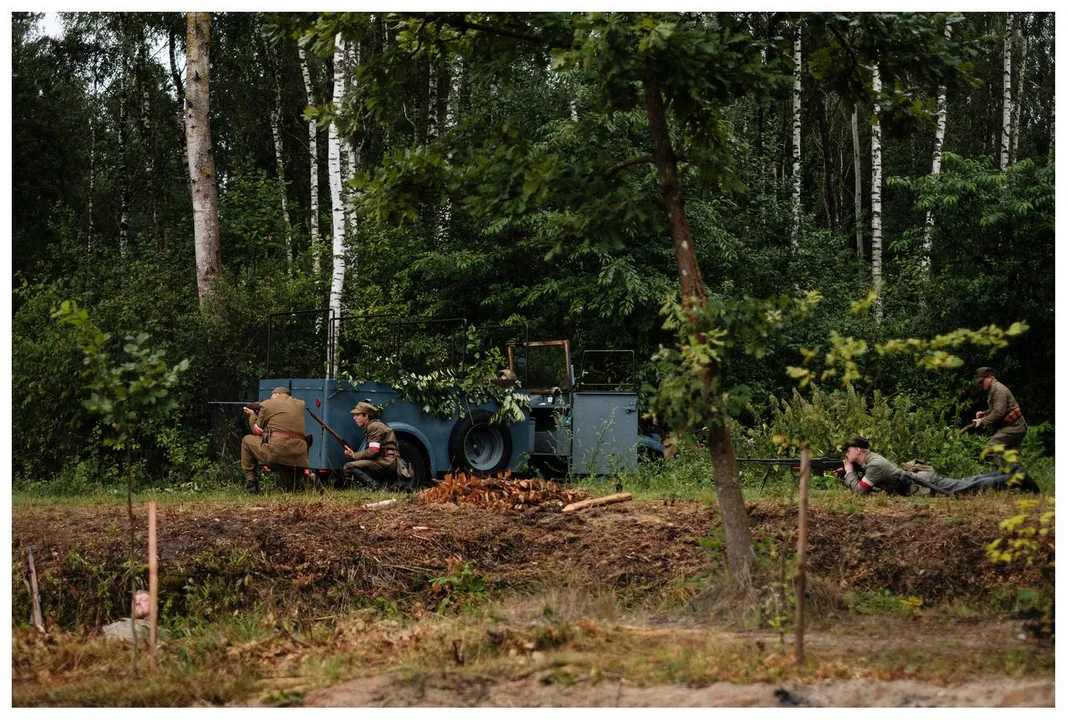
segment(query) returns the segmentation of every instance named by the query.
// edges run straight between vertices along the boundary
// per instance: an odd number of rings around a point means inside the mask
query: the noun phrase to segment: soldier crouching
[[[243,436],[241,448],[241,461],[246,480],[246,492],[259,493],[258,465],[262,463],[279,470],[282,490],[291,491],[297,489],[299,475],[308,464],[308,443],[304,431],[305,402],[292,397],[288,388],[276,386],[268,400],[261,403],[258,414],[250,408],[243,409],[251,425],[252,434]]]
[[[398,478],[398,446],[395,434],[391,428],[377,417],[377,410],[370,402],[360,401],[353,410],[354,422],[364,431],[365,440],[360,451],[354,451],[350,448],[345,448],[345,454],[352,460],[344,465],[343,470],[362,484],[372,487],[379,485],[394,483]]]

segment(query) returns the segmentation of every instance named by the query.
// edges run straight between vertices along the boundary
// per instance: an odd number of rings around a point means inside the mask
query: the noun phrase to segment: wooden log
[[[158,565],[157,542],[157,508],[155,500],[148,503],[148,560],[150,605],[149,610],[150,638],[150,668],[155,672],[157,665],[158,613]]]
[[[602,497],[589,499],[569,504],[562,509],[563,514],[577,511],[592,507],[625,502],[631,500],[633,496],[629,493],[620,493]]]

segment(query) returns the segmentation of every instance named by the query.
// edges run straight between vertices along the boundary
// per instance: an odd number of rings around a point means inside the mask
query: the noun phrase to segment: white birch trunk
[[[861,222],[862,208],[861,147],[860,149],[858,112],[854,103],[851,121],[853,145],[855,222],[856,232],[856,250],[858,259],[863,261],[865,257],[863,237],[863,226]]]
[[[188,168],[192,191],[193,222],[198,293],[201,310],[206,309],[215,297],[222,267],[218,211],[218,201],[209,118],[210,50],[211,13],[189,12],[187,16],[186,114],[185,123],[187,142]]]
[[[1028,55],[1028,31],[1031,25],[1029,21],[1031,13],[1026,13],[1019,23],[1017,33],[1020,39],[1020,53],[1018,67],[1016,89],[1016,100],[1013,104],[1013,113],[1009,161],[1014,164],[1017,160],[1017,153],[1020,128],[1021,109],[1025,95],[1024,90],[1025,77]]]
[[[427,122],[425,140],[426,145],[433,142],[438,138],[438,103],[439,99],[438,84],[439,80],[437,63],[436,58],[431,57],[429,60],[429,76],[427,110]]]
[[[1004,170],[1008,167],[1011,130],[1012,108],[1012,41],[1014,17],[1013,13],[1006,13],[1004,36],[1003,67],[1003,106],[1000,163],[1000,169]]]
[[[450,72],[451,76],[449,89],[446,96],[445,119],[445,126],[448,131],[455,127],[458,115],[463,66],[462,57],[456,57],[451,64]],[[451,219],[451,198],[446,198],[439,213],[435,230],[435,237],[440,247],[447,239],[447,232]],[[451,164],[452,155],[451,150],[446,159],[446,166]],[[572,108],[573,114],[575,106],[572,101]],[[577,120],[577,115],[573,119]]]
[[[157,210],[157,187],[152,136],[150,93],[149,87],[150,77],[150,72],[148,68],[147,51],[148,37],[142,37],[139,43],[138,58],[139,66],[138,73],[141,95],[141,140],[146,178],[152,233],[157,252],[163,250]]]
[[[316,122],[314,118],[308,118],[308,125],[310,198],[309,203],[309,226],[313,273],[317,278],[321,270],[321,239],[319,233],[319,180],[318,165],[317,132]],[[309,66],[304,48],[298,47],[298,52],[307,99],[308,108],[314,108],[316,104]]]
[[[872,223],[872,280],[878,294],[874,303],[876,325],[880,324],[882,319],[881,287],[883,278],[882,273],[882,219],[881,194],[882,170],[881,125],[879,109],[877,104],[874,110],[875,118],[872,128],[872,186],[871,201]],[[877,64],[873,69],[872,89],[878,103],[881,90],[881,80]]]
[[[279,67],[281,60],[279,54],[272,58],[267,57],[272,51],[265,44],[264,51],[272,70],[274,89],[274,104],[270,114],[270,122],[276,161],[276,168],[281,204],[282,214],[285,231],[285,239],[287,266],[292,266],[293,254],[293,244],[286,188],[283,139],[281,126],[282,120],[282,99]]]
[[[119,232],[119,245],[120,257],[126,258],[128,251],[130,203],[130,184],[128,166],[128,119],[129,69],[124,47],[123,58],[121,64],[119,83],[119,113],[117,133],[118,139],[118,172],[120,185]]]
[[[350,241],[348,272],[352,282],[358,281],[359,273],[359,245],[357,241],[358,219],[352,191],[353,181],[360,162],[361,147],[350,134],[342,144],[343,176],[343,197],[345,210],[346,236]],[[356,70],[360,63],[359,43],[346,44],[343,84],[343,92],[346,97],[351,92]]]
[[[338,124],[336,120],[330,123],[328,134],[328,167],[332,214],[333,267],[329,300],[330,318],[339,318],[342,310],[341,301],[346,269],[345,234],[346,227],[344,206],[342,195],[341,143],[338,131]],[[335,36],[333,91],[333,109],[336,114],[340,114],[344,89],[344,65],[345,43],[340,33]],[[338,360],[337,355],[338,338],[333,333],[336,326],[327,332],[331,339],[330,358],[330,377],[336,377]]]
[[[937,123],[932,158],[932,175],[938,175],[940,171],[942,158],[942,151],[945,133],[947,110],[947,89],[944,85],[939,87],[937,102]],[[931,259],[931,235],[933,230],[934,220],[933,209],[928,209],[926,213],[921,261],[923,272],[930,277]],[[951,26],[947,21],[944,33],[947,40],[951,37]]]
[[[799,25],[794,41],[794,63],[793,108],[793,144],[792,148],[793,170],[793,224],[792,245],[796,249],[800,237],[801,221],[801,78],[801,30]]]

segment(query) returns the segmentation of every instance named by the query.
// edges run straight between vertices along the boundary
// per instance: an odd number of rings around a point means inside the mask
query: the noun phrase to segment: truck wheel
[[[408,463],[411,469],[412,478],[398,478],[398,483],[403,490],[410,491],[418,491],[431,485],[428,460],[420,442],[406,435],[398,435],[397,439],[398,445],[398,451],[401,458]]]
[[[468,416],[459,420],[450,435],[448,446],[450,460],[453,466],[485,473],[498,472],[508,467],[512,452],[512,438],[506,426],[490,424],[493,413],[487,410],[482,409],[472,411]]]

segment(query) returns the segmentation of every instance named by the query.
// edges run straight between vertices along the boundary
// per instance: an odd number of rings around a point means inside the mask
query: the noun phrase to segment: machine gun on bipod
[[[737,457],[736,462],[764,465],[768,468],[763,475],[758,492],[761,493],[772,470],[776,467],[787,467],[796,472],[800,472],[801,458],[763,458]],[[811,472],[823,474],[829,472],[839,476],[845,474],[844,462],[842,458],[828,457],[816,457],[808,459]]]

